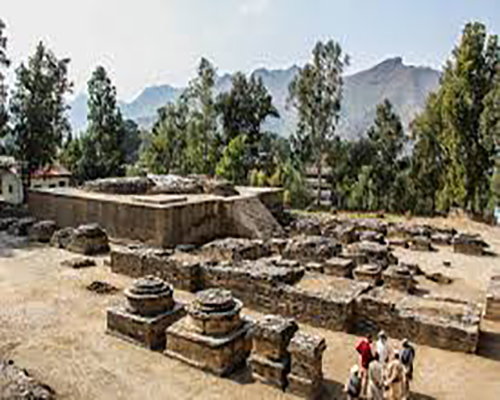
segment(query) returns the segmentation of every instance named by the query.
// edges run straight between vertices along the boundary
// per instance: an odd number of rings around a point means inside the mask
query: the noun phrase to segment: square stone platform
[[[185,309],[183,304],[176,303],[173,310],[154,316],[143,316],[132,313],[124,307],[115,307],[107,309],[107,333],[140,345],[152,350],[163,350],[165,347],[165,332],[166,328],[173,324],[185,315]]]
[[[255,353],[250,356],[249,363],[252,370],[252,377],[264,384],[274,386],[283,390],[287,384],[287,376],[290,370],[290,358],[284,358],[280,360],[273,360]]]
[[[486,297],[486,304],[485,309],[484,318],[496,321],[500,321],[500,274],[491,278]]]
[[[244,321],[240,327],[225,335],[219,337],[200,334],[194,330],[189,321],[189,316],[175,323],[166,330],[166,348],[164,354],[170,357],[177,359],[194,367],[219,376],[227,376],[245,364],[251,349],[251,339],[249,335],[249,330],[252,324],[248,321]]]

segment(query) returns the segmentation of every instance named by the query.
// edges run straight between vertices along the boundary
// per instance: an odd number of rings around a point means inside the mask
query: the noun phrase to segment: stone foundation
[[[165,329],[174,323],[185,314],[184,305],[174,302],[172,288],[156,277],[148,277],[134,282],[133,286],[125,291],[128,302],[127,307],[115,307],[107,309],[107,332],[111,334],[136,343],[152,350],[163,350],[165,346]]]
[[[183,261],[177,259],[171,250],[154,249],[137,246],[131,246],[127,247],[114,247],[111,253],[111,272],[118,273],[137,278],[148,275],[153,275],[171,283],[175,288],[193,292],[202,289],[201,272],[200,264],[196,262]]]
[[[153,274],[171,280],[175,287],[193,291],[205,288],[225,288],[230,290],[249,307],[265,313],[282,315],[310,325],[336,331],[347,331],[357,334],[368,332],[376,333],[383,328],[393,337],[409,337],[417,343],[458,351],[473,352],[477,344],[479,327],[477,322],[480,314],[476,307],[448,300],[435,300],[417,296],[409,296],[407,290],[412,292],[410,283],[391,275],[394,267],[390,266],[384,275],[385,287],[373,287],[372,283],[336,277],[325,273],[306,273],[300,261],[288,260],[277,257],[254,260],[245,260],[237,263],[199,264],[188,263],[183,268],[172,251],[120,248],[112,252],[112,271],[134,276]],[[326,272],[328,262],[318,262],[319,268]],[[418,267],[410,268],[412,274],[418,273]],[[434,328],[438,334],[431,333]]]
[[[484,314],[484,318],[491,320],[500,321],[500,275],[492,277],[487,291],[485,311]]]
[[[390,266],[383,274],[384,285],[391,289],[399,290],[405,292],[410,293],[415,291],[416,286],[416,282],[413,276],[412,272],[407,266],[403,265],[399,265],[397,266]]]
[[[251,356],[249,361],[252,368],[252,374],[254,378],[266,384],[272,385],[284,390],[287,385],[287,375],[290,369],[290,355],[287,350],[290,340],[298,329],[297,324],[292,320],[277,316],[266,316],[256,323],[253,333],[253,347]]]
[[[328,260],[323,264],[324,273],[329,275],[348,278],[352,276],[352,272],[356,266],[352,260],[348,259],[335,257]]]
[[[367,264],[356,267],[353,272],[354,278],[359,281],[366,282],[374,286],[378,284],[381,280],[382,276],[382,267],[378,265],[372,265]]]
[[[409,295],[403,292],[381,287],[377,287],[356,298],[350,333],[371,333],[375,335],[382,329],[392,338],[411,338],[414,342],[448,350],[472,353],[476,351],[479,335],[480,309],[474,305],[466,302],[441,300]]]
[[[289,349],[291,356],[291,369],[288,378],[289,384],[288,391],[296,395],[310,399],[316,399],[321,393],[323,380],[322,363],[322,359],[323,353],[326,348],[326,344],[324,338],[298,331],[290,342]]]
[[[211,242],[203,246],[200,253],[205,257],[217,261],[228,261],[235,262],[243,260],[255,260],[270,255],[270,253],[265,246],[263,241],[259,240],[253,240],[238,238],[225,238],[227,239],[222,239]]]
[[[199,293],[188,309],[188,316],[166,329],[166,346],[165,355],[175,358],[197,368],[222,376],[227,376],[244,364],[251,350],[251,339],[249,334],[250,322],[241,319],[239,314],[243,304],[238,300],[233,298],[229,290],[211,289]]]
[[[476,236],[469,235],[463,234],[459,234],[454,237],[452,242],[453,246],[454,252],[459,253],[470,255],[480,256],[484,254],[484,250],[487,246],[485,242]]]

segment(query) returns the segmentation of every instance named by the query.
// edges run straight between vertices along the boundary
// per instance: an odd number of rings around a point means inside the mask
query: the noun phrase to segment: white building
[[[20,168],[13,158],[9,157],[0,157],[0,186],[1,190],[0,197],[3,201],[13,204],[21,204],[23,201],[23,189]],[[70,185],[71,177],[71,173],[63,167],[54,165],[49,167],[38,170],[31,174],[31,178],[30,189],[46,189],[51,188],[66,187]]]

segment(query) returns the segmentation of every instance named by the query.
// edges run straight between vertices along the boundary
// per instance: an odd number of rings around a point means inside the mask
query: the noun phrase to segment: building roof
[[[37,178],[42,179],[62,177],[71,177],[72,174],[65,168],[59,165],[53,165],[48,167],[38,169],[31,174],[31,178]],[[20,168],[18,164],[17,164],[6,167],[6,169],[11,173],[15,175],[20,175]],[[0,166],[1,169],[1,163]]]
[[[71,174],[67,169],[62,166],[58,165],[54,165],[52,166],[34,171],[31,175],[34,178],[61,177],[69,177],[72,175]]]

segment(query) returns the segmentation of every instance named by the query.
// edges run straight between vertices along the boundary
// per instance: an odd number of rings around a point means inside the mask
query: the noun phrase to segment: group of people
[[[352,367],[349,379],[345,387],[345,391],[349,400],[365,398],[372,400],[404,400],[408,399],[410,392],[410,384],[413,374],[413,364],[415,357],[415,350],[408,340],[404,339],[401,343],[401,348],[399,351],[392,348],[385,331],[381,331],[378,335],[376,343],[372,344],[372,337],[369,335],[359,341],[355,348],[359,356],[359,364]]]

